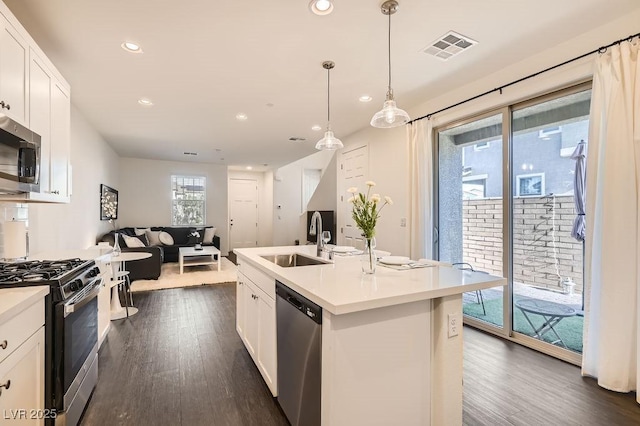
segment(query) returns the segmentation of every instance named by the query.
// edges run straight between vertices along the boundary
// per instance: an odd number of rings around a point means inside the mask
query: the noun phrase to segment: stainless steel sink
[[[292,254],[266,255],[261,257],[279,266],[284,267],[294,267],[326,264],[331,262],[324,260],[316,258],[309,257],[298,253]]]

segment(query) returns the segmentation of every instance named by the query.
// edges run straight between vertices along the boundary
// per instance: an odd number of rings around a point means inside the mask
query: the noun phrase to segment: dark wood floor
[[[99,381],[81,422],[82,425],[185,425],[287,425],[286,421],[235,330],[235,284],[223,284],[147,292],[134,294],[134,301],[140,312],[129,319],[112,322],[112,328],[100,351],[99,358]]]
[[[112,329],[101,349],[99,360],[99,381],[82,420],[81,425],[287,425],[286,421],[235,331],[235,284],[218,285],[166,290],[134,294],[140,313],[130,319],[112,322]],[[580,370],[576,367],[520,346],[465,327],[464,425],[525,425],[530,426],[581,425],[640,425],[640,406],[635,404],[635,394],[623,395],[606,391],[598,387],[594,380],[580,377]]]

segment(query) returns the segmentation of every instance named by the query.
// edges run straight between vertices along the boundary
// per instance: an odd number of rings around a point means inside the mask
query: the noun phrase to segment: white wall
[[[378,249],[388,251],[396,255],[409,255],[409,228],[400,226],[401,218],[408,218],[409,206],[408,181],[408,155],[406,139],[406,129],[402,127],[389,129],[379,129],[368,127],[353,135],[343,139],[345,146],[344,151],[358,147],[368,145],[369,159],[368,174],[365,179],[376,182],[375,192],[383,196],[390,196],[395,204],[385,207],[380,216],[376,230],[376,243]],[[346,212],[339,212],[337,220],[339,232],[344,222],[340,213],[345,216]],[[338,193],[337,199],[343,196],[345,200],[351,195]],[[338,163],[338,173],[341,167]],[[340,164],[341,157],[337,160]],[[358,190],[364,191],[365,187]]]
[[[119,189],[119,212],[118,227],[171,226],[171,175],[206,176],[206,225],[211,225],[217,227],[217,233],[222,241],[220,249],[223,255],[228,255],[228,197],[227,167],[211,164],[152,160],[129,158],[121,158],[119,170],[120,174]]]
[[[331,151],[320,151],[276,170],[273,186],[273,203],[274,207],[273,228],[273,245],[293,245],[295,240],[299,239],[303,244],[306,239],[306,210],[302,212],[302,174],[304,168],[323,169],[323,176],[319,185],[323,185],[322,181],[326,179],[334,180],[335,170],[327,171],[335,152]],[[326,194],[323,199],[312,197],[314,209],[323,210],[335,209],[335,188],[334,191],[322,191]],[[331,177],[325,177],[325,173],[332,173]]]
[[[336,210],[337,207],[335,198],[337,185],[337,176],[336,172],[337,160],[336,162],[337,156],[333,155],[329,163],[324,170],[320,181],[315,191],[307,205],[307,211],[326,210]]]
[[[228,170],[228,176],[229,180],[234,179],[249,179],[256,180],[258,188],[258,246],[271,246],[273,242],[273,172],[255,172]],[[230,186],[229,187],[229,201],[232,196]]]
[[[100,221],[100,212],[99,208],[101,183],[118,188],[118,164],[119,158],[114,151],[94,129],[78,109],[71,106],[71,141],[72,189],[71,204],[28,204],[30,254],[57,249],[83,249],[96,244],[96,238],[110,230],[108,222]]]
[[[400,218],[409,218],[408,165],[408,140],[405,128],[387,129],[375,129],[368,126],[353,134],[342,138],[345,147],[342,151],[369,144],[369,178],[378,184],[377,192],[384,195],[390,195],[396,203],[386,210],[378,223],[376,240],[379,248],[390,251],[396,255],[409,255],[409,228],[399,228]],[[481,77],[455,91],[423,102],[416,107],[407,109],[412,118],[416,118],[552,66],[638,32],[640,9],[620,19],[604,24],[600,27],[586,32],[581,36],[551,48],[544,52],[486,77]],[[433,127],[529,98],[589,79],[592,75],[594,55],[507,88],[501,94],[495,93],[432,117]],[[401,98],[397,98],[399,107],[406,108]]]

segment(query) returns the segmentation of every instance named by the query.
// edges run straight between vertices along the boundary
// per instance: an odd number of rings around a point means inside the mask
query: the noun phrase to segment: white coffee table
[[[183,274],[184,267],[190,266],[207,265],[212,265],[217,263],[217,270],[221,272],[220,252],[215,246],[203,246],[201,250],[197,250],[192,247],[183,247],[179,248],[179,260],[180,274]]]

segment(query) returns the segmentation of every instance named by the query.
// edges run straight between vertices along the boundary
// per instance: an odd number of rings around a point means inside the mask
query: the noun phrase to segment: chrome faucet
[[[324,242],[322,236],[323,231],[322,226],[322,220],[321,215],[319,211],[315,211],[312,216],[311,221],[309,232],[310,235],[316,235],[317,241],[317,257],[321,257],[323,253],[324,249]]]

